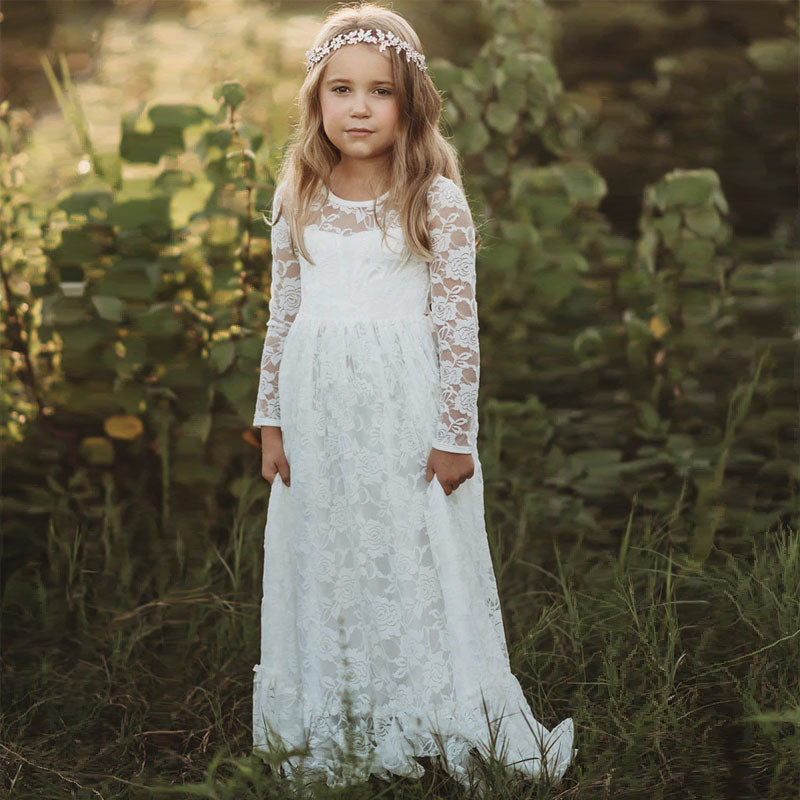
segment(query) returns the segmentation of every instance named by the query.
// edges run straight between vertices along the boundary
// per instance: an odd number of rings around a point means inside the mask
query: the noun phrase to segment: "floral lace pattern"
[[[428,224],[432,234],[435,257],[430,267],[432,311],[438,335],[441,389],[444,401],[442,418],[435,437],[436,448],[460,452],[471,452],[475,445],[478,429],[477,414],[480,362],[478,333],[479,329],[476,296],[476,256],[475,231],[469,207],[463,194],[451,180],[436,181],[429,198]]]
[[[300,264],[293,254],[291,248],[289,228],[284,216],[273,226],[271,236],[272,264],[271,291],[269,305],[269,318],[262,353],[254,426],[280,426],[280,406],[277,381],[286,336],[299,311],[301,296]],[[281,194],[277,189],[273,196],[272,219],[276,218]]]
[[[338,501],[325,492],[319,504],[295,491],[295,476],[290,489],[276,475],[268,510],[262,613],[261,663],[254,665],[253,724],[255,749],[298,748],[305,754],[285,759],[284,769],[337,787],[366,780],[371,772],[388,780],[391,774],[418,777],[425,771],[416,756],[442,756],[443,767],[466,788],[479,783],[476,755],[493,756],[523,776],[561,778],[573,757],[573,721],[569,717],[550,730],[537,721],[510,666],[496,586],[482,515],[482,472],[478,459],[475,476],[448,497],[436,478],[419,491],[416,503],[405,493],[406,513],[393,504],[385,515],[358,502],[359,480],[341,481]],[[333,502],[333,520],[346,519],[346,524],[325,526],[324,506]]]
[[[454,182],[439,175],[430,189],[428,200],[428,221],[435,258],[428,266],[428,293],[426,303],[436,327],[441,395],[441,413],[434,444],[436,448],[452,452],[471,453],[475,449],[478,431],[477,406],[480,374],[479,327],[476,298],[475,229],[465,196]],[[278,378],[286,336],[300,309],[302,294],[301,262],[291,251],[288,223],[283,215],[272,230],[273,265],[269,309],[270,315],[262,351],[260,375],[253,426],[281,426],[281,413]],[[377,216],[388,193],[384,193],[373,208],[373,201],[346,201],[329,194],[306,230],[316,230],[350,237],[363,232],[380,230]],[[388,215],[396,252],[402,248],[396,211]],[[273,200],[272,215],[276,217],[280,196],[280,186]]]

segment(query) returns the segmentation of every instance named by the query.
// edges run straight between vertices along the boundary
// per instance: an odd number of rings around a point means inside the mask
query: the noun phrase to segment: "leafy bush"
[[[465,163],[466,184],[480,224],[479,304],[482,324],[482,453],[497,502],[524,500],[536,524],[556,533],[593,532],[599,543],[625,521],[631,496],[652,513],[681,508],[673,533],[697,562],[708,556],[717,529],[740,539],[797,513],[798,471],[792,460],[791,326],[793,269],[790,262],[754,263],[736,247],[723,190],[712,169],[674,170],[646,189],[637,239],[616,234],[598,209],[607,184],[580,150],[589,115],[564,93],[555,68],[535,34],[544,27],[542,3],[487,2],[494,32],[467,70],[434,58],[432,76],[445,95],[445,117]],[[11,524],[27,531],[27,516],[52,510],[65,486],[77,486],[73,507],[96,516],[107,478],[122,498],[132,486],[155,501],[163,528],[174,515],[202,530],[226,503],[232,470],[257,469],[258,442],[250,428],[267,304],[269,241],[259,211],[270,206],[278,148],[238,119],[245,92],[235,81],[217,87],[218,112],[195,105],[153,105],[123,117],[119,152],[96,154],[87,133],[88,126],[62,61],[63,87],[47,65],[55,93],[86,146],[87,183],[62,195],[38,225],[19,190],[19,176],[4,183],[8,300],[16,325],[5,329],[12,381],[4,396],[9,422],[7,509],[19,514]],[[59,489],[55,495],[41,489],[42,474]]]

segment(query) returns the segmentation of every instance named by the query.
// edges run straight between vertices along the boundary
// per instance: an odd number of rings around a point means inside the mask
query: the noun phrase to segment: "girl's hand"
[[[426,478],[429,483],[435,475],[448,496],[462,483],[474,475],[474,463],[472,455],[467,453],[453,453],[432,448],[428,458]]]
[[[261,430],[262,452],[262,476],[272,485],[276,475],[279,473],[285,486],[290,486],[290,468],[284,451],[281,427],[276,426],[262,426]]]

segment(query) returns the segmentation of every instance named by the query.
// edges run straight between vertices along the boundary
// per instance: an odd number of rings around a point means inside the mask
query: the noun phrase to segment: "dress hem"
[[[527,778],[541,779],[546,774],[554,783],[559,781],[577,753],[573,746],[574,730],[572,718],[567,718],[549,731],[534,722],[519,714],[496,710],[508,705],[502,699],[522,692],[518,687],[492,688],[491,695],[476,702],[474,697],[440,707],[434,714],[442,723],[432,725],[422,722],[427,715],[419,709],[378,708],[367,714],[349,713],[350,727],[324,713],[303,713],[303,730],[300,734],[295,708],[303,702],[295,689],[279,687],[278,682],[260,665],[255,665],[253,751],[283,750],[281,766],[292,774],[325,781],[328,786],[343,786],[367,780],[372,773],[386,780],[393,775],[420,778],[426,769],[414,759],[421,757],[440,757],[445,770],[467,788],[474,788],[478,773],[475,753],[486,759],[492,757],[504,764],[509,771]],[[296,734],[282,736],[277,729]],[[260,714],[263,708],[271,709],[271,713]],[[352,754],[349,762],[344,756],[348,751]],[[541,756],[543,751],[546,757],[543,766]]]

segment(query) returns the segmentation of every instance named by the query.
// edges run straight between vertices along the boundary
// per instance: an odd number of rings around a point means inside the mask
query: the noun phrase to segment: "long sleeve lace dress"
[[[473,781],[472,749],[495,756],[523,774],[561,776],[572,759],[573,727],[570,717],[549,731],[535,719],[510,666],[484,518],[482,472],[477,450],[479,366],[478,322],[475,289],[475,230],[465,195],[453,181],[438,174],[428,194],[428,220],[436,258],[428,264],[406,251],[395,211],[387,215],[385,240],[377,220],[388,192],[375,201],[349,201],[327,192],[303,233],[314,263],[293,254],[285,216],[272,229],[273,266],[269,321],[263,349],[254,426],[280,425],[291,474],[290,488],[277,475],[270,491],[265,537],[260,663],[254,666],[253,723],[254,749],[275,745],[305,748],[306,757],[290,756],[283,764],[339,786],[374,774],[420,776],[425,770],[413,757],[442,755],[445,768],[466,786]],[[426,482],[426,463],[431,448],[473,455],[475,474],[447,496],[437,477]],[[354,771],[344,765],[348,740],[357,765]],[[280,187],[273,202],[273,219],[280,200]]]

